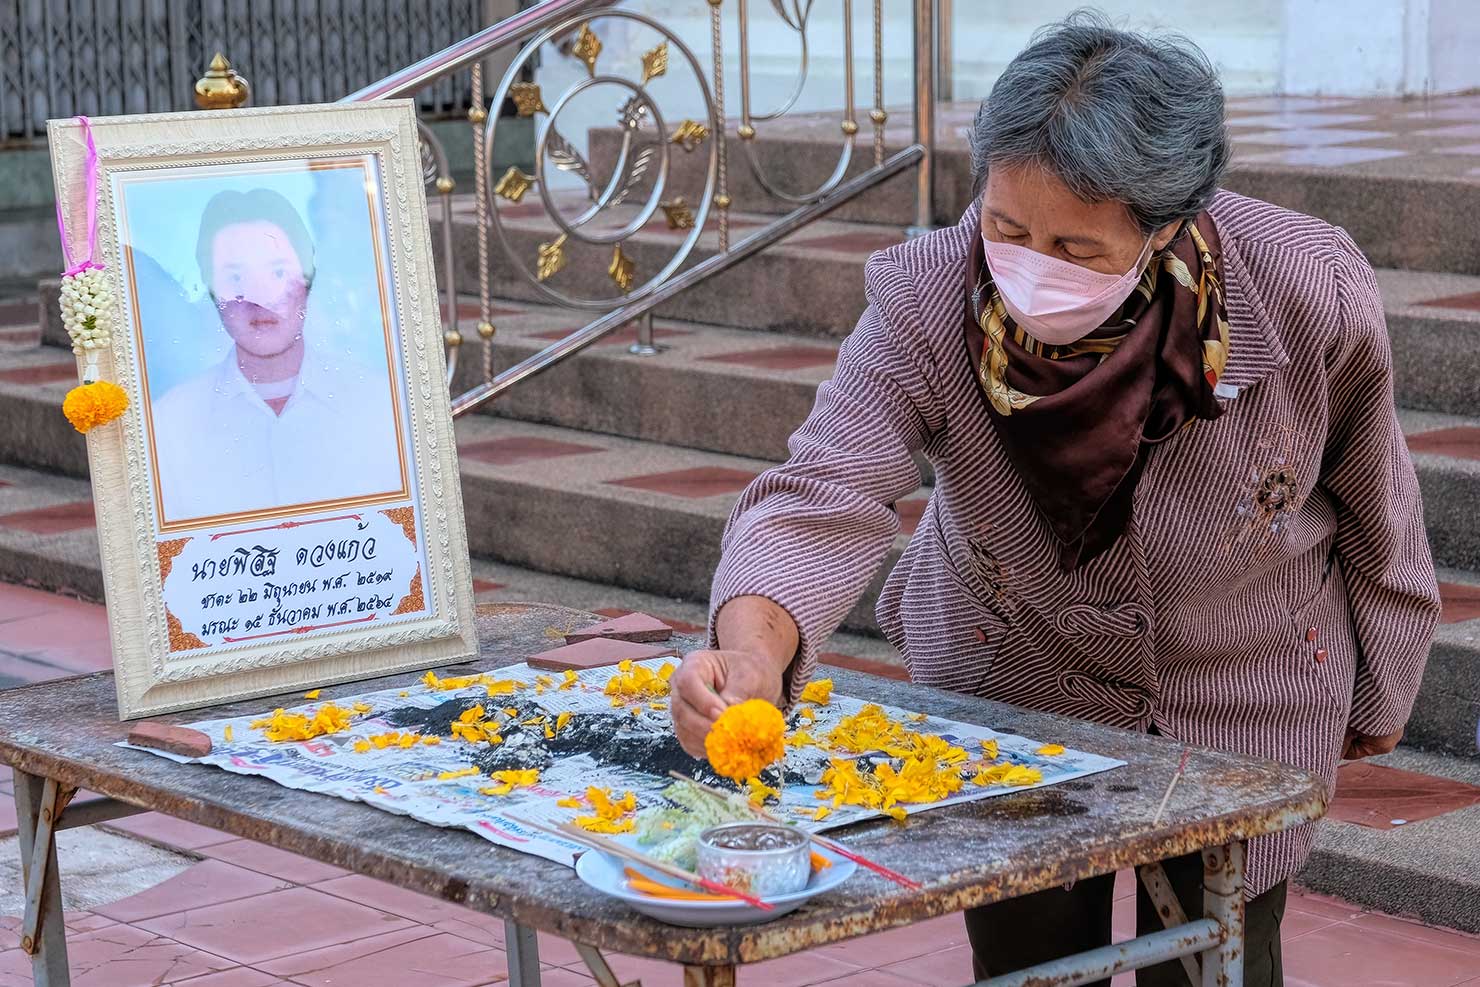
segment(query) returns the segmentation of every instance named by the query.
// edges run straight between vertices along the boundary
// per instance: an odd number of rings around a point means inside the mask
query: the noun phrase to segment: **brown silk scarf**
[[[1210,215],[1202,213],[1168,247],[1154,255],[1136,288],[1113,319],[1084,339],[1066,346],[1045,346],[1013,323],[991,282],[978,235],[967,266],[966,343],[993,425],[1010,459],[1059,542],[1061,568],[1069,572],[1104,551],[1123,533],[1131,517],[1133,492],[1150,446],[1166,440],[1199,418],[1213,421],[1221,412],[1213,392],[1227,359],[1229,335],[1224,305],[1220,243]]]

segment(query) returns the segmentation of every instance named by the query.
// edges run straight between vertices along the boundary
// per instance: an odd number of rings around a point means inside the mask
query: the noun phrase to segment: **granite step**
[[[571,431],[579,445],[593,432],[639,441],[642,455],[703,462],[706,455],[740,455],[757,460],[754,470],[785,458],[785,439],[810,409],[815,382],[827,373],[820,346],[798,351],[796,341],[731,351],[741,335],[726,336],[695,330],[686,368],[676,352],[637,358],[617,344],[599,346],[557,368],[541,387],[526,388],[498,409],[511,428],[542,427]],[[1424,495],[1428,531],[1435,557],[1441,565],[1480,570],[1480,419],[1430,412],[1400,411],[1400,420],[1408,437]],[[73,476],[87,475],[85,444],[59,413],[62,398],[75,381],[71,353],[50,347],[0,353],[0,419],[15,425],[0,432],[0,462],[51,470]],[[782,373],[706,356],[765,359],[754,355],[783,350],[778,360],[818,360],[813,366]],[[532,317],[526,326],[536,338],[523,344],[530,353],[550,323]],[[662,325],[671,332],[662,339],[677,347],[687,329]],[[506,335],[516,340],[526,337],[512,328]]]
[[[1333,98],[1296,100],[1272,108],[1270,99],[1229,100],[1228,122],[1234,157],[1225,185],[1232,190],[1319,217],[1346,228],[1377,266],[1480,274],[1480,242],[1472,235],[1480,220],[1480,156],[1474,141],[1480,108],[1463,97],[1438,97],[1423,101]],[[730,196],[739,208],[757,212],[782,212],[791,207],[765,193],[748,161],[752,155],[773,184],[793,194],[814,189],[834,170],[841,148],[838,113],[796,114],[757,124],[758,134],[750,143],[738,140],[732,120],[727,145]],[[972,190],[967,139],[978,101],[942,104],[937,108],[936,220],[951,222],[966,209]],[[906,171],[837,211],[835,219],[897,225],[914,223],[914,173]],[[609,174],[618,132],[604,127],[590,132],[590,154],[596,175]],[[885,131],[885,153],[901,149],[912,140],[909,109],[891,108]],[[687,188],[700,182],[705,155],[673,155],[668,182]],[[859,173],[872,165],[872,126],[864,120],[848,175]]]
[[[1371,828],[1331,816],[1319,826],[1311,858],[1297,880],[1306,887],[1389,913],[1414,917],[1426,922],[1468,932],[1480,932],[1480,842],[1474,838],[1480,828],[1479,802],[1430,818],[1406,822],[1390,829]],[[1423,752],[1403,747],[1390,755],[1371,759],[1372,764],[1472,785],[1480,785],[1480,760]],[[1393,777],[1394,786],[1370,802],[1372,812],[1384,820],[1389,813],[1405,812],[1435,797],[1416,786],[1406,802],[1398,800],[1408,779]],[[1342,790],[1339,778],[1338,801]]]

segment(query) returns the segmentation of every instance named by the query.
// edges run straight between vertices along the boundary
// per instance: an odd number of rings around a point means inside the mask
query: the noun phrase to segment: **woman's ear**
[[[1179,220],[1168,224],[1155,233],[1151,239],[1152,253],[1160,251],[1166,248],[1176,237],[1183,225],[1183,221]]]

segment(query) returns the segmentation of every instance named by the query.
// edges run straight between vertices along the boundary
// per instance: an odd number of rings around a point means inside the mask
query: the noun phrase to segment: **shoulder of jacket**
[[[1347,263],[1358,257],[1365,264],[1365,259],[1348,233],[1342,228],[1317,217],[1222,189],[1209,208],[1221,239],[1232,241],[1241,250],[1258,252],[1271,251],[1323,262]]]

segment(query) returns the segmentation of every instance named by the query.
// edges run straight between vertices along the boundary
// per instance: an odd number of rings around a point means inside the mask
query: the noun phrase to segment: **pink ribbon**
[[[103,269],[104,265],[94,262],[97,237],[97,202],[98,156],[89,121],[86,116],[76,116],[76,120],[83,130],[87,153],[85,164],[87,227],[87,257],[79,263],[75,261],[70,248],[70,243],[64,221],[61,201],[56,204],[58,226],[64,258],[68,266],[63,273],[64,277],[73,276],[89,269]]]

